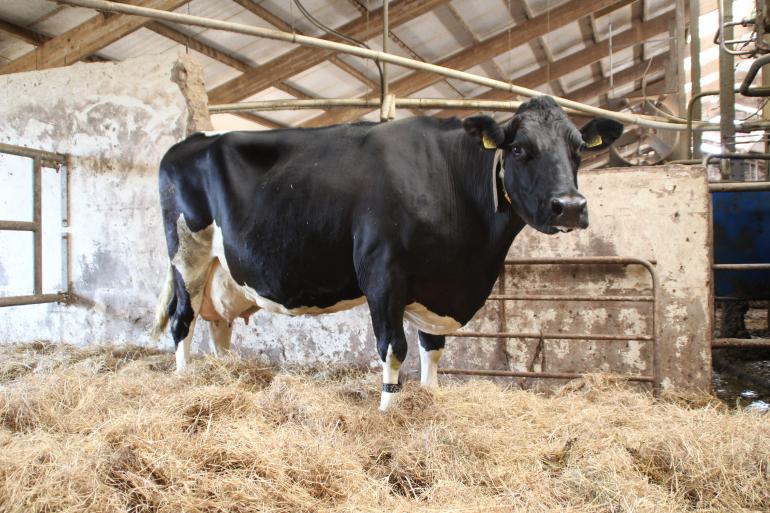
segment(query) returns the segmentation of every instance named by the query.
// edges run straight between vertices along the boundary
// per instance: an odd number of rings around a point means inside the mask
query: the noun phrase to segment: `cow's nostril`
[[[560,199],[552,199],[551,204],[552,210],[554,214],[554,215],[558,216],[562,214],[563,212],[563,205]]]

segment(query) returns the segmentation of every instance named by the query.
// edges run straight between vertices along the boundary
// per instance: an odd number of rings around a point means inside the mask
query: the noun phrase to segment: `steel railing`
[[[647,302],[652,304],[652,335],[577,334],[541,332],[514,332],[500,331],[493,333],[464,331],[456,332],[447,336],[462,338],[527,339],[538,339],[542,348],[546,340],[557,340],[648,341],[652,343],[652,375],[631,375],[626,377],[630,381],[651,383],[655,394],[659,394],[661,379],[658,329],[659,287],[658,277],[652,261],[630,257],[601,257],[541,258],[506,260],[504,265],[620,265],[624,266],[637,265],[644,267],[652,278],[652,295],[609,296],[534,294],[491,294],[487,301],[498,301],[501,306],[501,326],[506,327],[504,301],[596,301]],[[573,379],[581,377],[581,373],[516,371],[457,368],[445,368],[438,371],[443,374],[477,375],[484,376],[559,379]],[[504,285],[505,269],[502,275]]]

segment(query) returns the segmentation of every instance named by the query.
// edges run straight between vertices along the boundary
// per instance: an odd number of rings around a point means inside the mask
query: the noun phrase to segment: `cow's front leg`
[[[441,335],[433,335],[419,331],[418,333],[420,344],[420,360],[421,386],[428,388],[438,387],[438,367],[445,343],[445,336]]]
[[[379,410],[385,411],[389,408],[395,396],[401,389],[401,385],[399,376],[402,360],[395,356],[392,345],[388,345],[386,352],[386,357],[383,361],[383,373],[381,397]],[[378,351],[380,345],[378,342]]]

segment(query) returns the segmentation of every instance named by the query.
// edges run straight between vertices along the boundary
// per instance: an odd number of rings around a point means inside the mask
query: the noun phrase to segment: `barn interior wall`
[[[50,340],[77,344],[128,343],[173,348],[169,337],[155,343],[147,333],[167,262],[157,195],[157,165],[164,151],[188,132],[209,127],[200,68],[183,58],[170,56],[137,59],[118,64],[90,64],[0,77],[0,142],[72,154],[71,179],[72,303],[0,308],[0,332],[4,341]],[[667,385],[707,388],[710,375],[708,295],[708,194],[702,170],[677,167],[583,172],[579,182],[589,201],[592,225],[588,231],[546,237],[527,228],[515,241],[510,257],[616,255],[656,259],[664,290],[663,365]],[[363,305],[347,312],[315,317],[290,317],[258,312],[247,325],[237,320],[232,343],[236,351],[247,357],[259,356],[278,363],[343,362],[378,366],[368,309]],[[539,303],[507,303],[507,326],[500,326],[499,305],[492,303],[478,314],[470,330],[549,331],[601,333],[618,330],[629,335],[649,332],[649,307],[636,304],[557,304]],[[649,287],[649,279],[639,270],[565,268],[553,269],[514,268],[508,272],[508,288],[572,292],[637,294]],[[639,342],[568,343],[548,340],[544,350],[546,371],[601,370],[649,374],[649,343]],[[455,340],[449,340],[442,366],[528,370],[541,363],[533,361],[537,340]],[[208,351],[209,334],[199,322],[193,344],[194,350]],[[414,371],[417,365],[416,331],[406,328],[411,346],[406,369]]]
[[[70,155],[70,217],[72,301],[68,304],[47,304],[0,308],[0,332],[6,341],[50,340],[81,344],[120,342],[150,344],[146,331],[148,313],[162,278],[165,255],[157,192],[157,165],[164,151],[192,130],[210,128],[204,87],[199,66],[183,56],[168,55],[130,60],[123,63],[76,64],[70,67],[0,76],[0,142]],[[17,247],[0,250],[0,263],[6,275],[28,273],[30,269],[10,261]],[[43,245],[44,256],[60,251],[59,245]],[[17,194],[28,195],[22,188]]]

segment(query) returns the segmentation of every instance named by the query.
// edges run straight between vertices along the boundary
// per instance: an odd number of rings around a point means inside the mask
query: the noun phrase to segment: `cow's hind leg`
[[[207,278],[211,268],[212,256],[212,241],[214,230],[213,224],[193,233],[182,214],[176,220],[175,232],[178,239],[178,247],[172,259],[177,304],[171,327],[172,334],[176,347],[176,355],[177,371],[182,371],[190,361],[190,346],[194,330],[195,321],[200,311]]]
[[[212,349],[216,357],[221,358],[229,354],[231,346],[232,325],[223,319],[208,322],[212,343]]]
[[[382,271],[382,276],[388,276],[392,279],[388,283],[381,279],[371,281],[374,286],[369,290],[364,289],[367,296],[379,355],[383,363],[383,374],[380,410],[385,411],[391,404],[396,393],[400,391],[399,373],[401,365],[407,355],[407,342],[403,327],[404,310],[405,306],[404,297],[404,287],[398,282],[393,281],[394,275],[398,275],[392,269]]]
[[[438,386],[438,366],[445,344],[445,336],[441,335],[432,335],[418,330],[420,345],[420,356],[421,386],[430,388]]]
[[[190,362],[190,348],[202,295],[202,289],[198,283],[193,287],[186,283],[178,270],[173,268],[176,291],[176,310],[171,316],[171,333],[175,344],[176,366],[177,373],[183,371]]]

